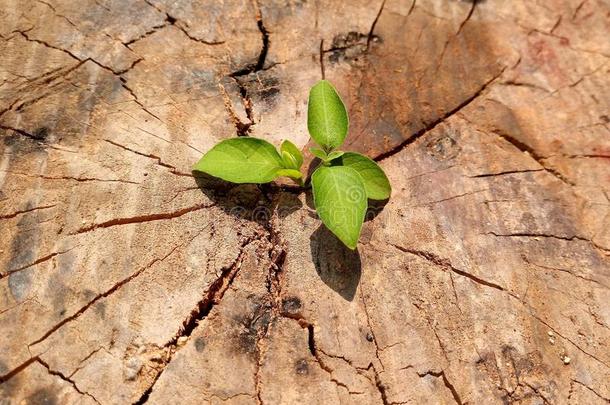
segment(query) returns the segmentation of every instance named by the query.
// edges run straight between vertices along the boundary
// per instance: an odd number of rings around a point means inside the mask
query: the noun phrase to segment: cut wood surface
[[[610,3],[606,0],[351,0],[207,0],[0,0],[0,404],[440,404],[602,404],[610,402]],[[275,144],[290,139],[306,152],[311,145],[306,125],[307,91],[324,76],[336,86],[350,113],[350,133],[344,149],[365,153],[378,161],[390,178],[394,192],[388,203],[371,209],[356,251],[348,250],[323,227],[314,210],[310,191],[288,184],[232,185],[190,172],[193,164],[219,140],[242,135],[257,136]]]

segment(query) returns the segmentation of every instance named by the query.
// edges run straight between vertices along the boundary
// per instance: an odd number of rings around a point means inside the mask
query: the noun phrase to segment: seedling
[[[323,223],[350,249],[356,248],[366,213],[368,199],[383,200],[390,198],[391,188],[388,179],[382,169],[372,159],[357,153],[337,150],[344,142],[347,135],[349,123],[345,106],[335,89],[327,80],[321,80],[310,90],[308,106],[308,131],[320,148],[310,148],[311,153],[320,159],[321,163],[312,174],[311,181],[315,207]],[[194,167],[195,171],[200,171],[233,183],[268,183],[282,176],[290,177],[303,186],[303,176],[300,170],[303,162],[301,151],[291,142],[285,139],[278,150],[271,144],[265,140],[252,137],[239,137],[221,141],[205,154]]]

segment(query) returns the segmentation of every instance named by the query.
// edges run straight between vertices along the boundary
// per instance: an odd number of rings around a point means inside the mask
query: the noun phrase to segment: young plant
[[[344,142],[347,135],[349,123],[345,106],[335,89],[327,80],[321,80],[310,90],[308,106],[308,130],[312,138],[320,147],[310,149],[311,153],[320,159],[321,163],[312,174],[311,181],[315,207],[323,223],[350,249],[356,248],[366,213],[368,200],[384,200],[390,197],[391,187],[385,173],[372,159],[357,153],[337,150]],[[194,167],[195,171],[200,171],[233,183],[265,183],[270,182],[281,176],[289,177],[303,186],[303,177],[300,171],[303,161],[303,157],[300,151],[292,142],[285,140],[281,145],[279,151],[266,140],[250,137],[239,137],[222,141],[205,154]]]

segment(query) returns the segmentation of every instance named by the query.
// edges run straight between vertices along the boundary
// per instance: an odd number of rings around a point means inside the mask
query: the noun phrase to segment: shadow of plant
[[[238,218],[248,220],[266,226],[276,211],[280,219],[301,208],[302,204],[297,195],[287,192],[280,198],[275,198],[280,188],[274,184],[237,184],[228,182],[201,172],[192,171],[197,185],[202,192],[220,208],[225,212]]]
[[[324,283],[348,301],[352,301],[361,277],[361,260],[358,250],[350,250],[323,225],[321,225],[310,237],[310,244],[312,259],[318,274]]]
[[[200,172],[193,172],[197,185],[202,192],[228,214],[266,226],[274,213],[281,219],[302,208],[303,204],[297,193],[284,190],[274,183],[261,185],[251,184],[236,184],[225,181]],[[353,301],[361,276],[361,260],[358,250],[350,250],[322,224],[310,235],[310,246],[312,261],[321,280],[328,286],[348,301]],[[382,211],[387,201],[374,201],[370,200],[365,221],[372,220],[378,213]],[[305,190],[306,194],[305,201],[314,210],[311,193]]]

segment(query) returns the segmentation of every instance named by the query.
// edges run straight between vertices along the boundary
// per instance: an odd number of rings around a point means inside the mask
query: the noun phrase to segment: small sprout
[[[281,145],[280,149],[285,166],[285,167],[293,169],[298,171],[303,163],[303,157],[300,150],[289,140],[285,140]]]
[[[329,162],[340,157],[346,153],[342,151],[333,151],[327,155],[327,161]]]
[[[310,135],[319,146],[310,149],[311,153],[323,162],[313,173],[311,180],[314,203],[322,222],[350,249],[356,248],[365,216],[369,199],[376,200],[385,200],[390,197],[391,187],[387,177],[381,168],[372,159],[354,152],[344,152],[336,149],[343,144],[348,133],[349,121],[347,111],[338,93],[328,81],[322,80],[312,87],[309,96],[307,125]],[[200,171],[233,183],[265,183],[270,182],[281,176],[289,177],[303,186],[303,177],[300,169],[303,163],[303,157],[300,150],[291,142],[286,140],[281,144],[279,152],[274,146],[265,140],[251,137],[239,137],[221,141],[205,154],[194,167],[195,171]]]
[[[328,157],[327,153],[323,150],[324,149],[314,147],[310,149],[310,152],[315,156],[324,162],[327,161]]]

